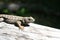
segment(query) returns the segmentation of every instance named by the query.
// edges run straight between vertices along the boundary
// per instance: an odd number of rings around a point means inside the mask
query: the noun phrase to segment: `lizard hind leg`
[[[22,26],[20,21],[18,21],[16,22],[19,27],[19,29],[23,30],[24,28],[24,26]]]
[[[3,22],[4,20],[4,18],[0,18],[0,22]]]

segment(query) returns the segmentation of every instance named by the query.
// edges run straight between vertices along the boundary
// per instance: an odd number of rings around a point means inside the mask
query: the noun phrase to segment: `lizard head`
[[[31,17],[24,17],[24,22],[27,23],[31,23],[35,21],[35,19],[34,18],[30,16]]]

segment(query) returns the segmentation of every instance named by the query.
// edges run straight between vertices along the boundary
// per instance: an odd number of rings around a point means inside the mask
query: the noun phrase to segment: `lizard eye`
[[[27,19],[30,20],[32,19]]]

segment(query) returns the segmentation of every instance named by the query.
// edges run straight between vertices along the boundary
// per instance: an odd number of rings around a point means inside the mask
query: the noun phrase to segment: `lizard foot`
[[[24,30],[24,26],[19,26],[19,29]]]

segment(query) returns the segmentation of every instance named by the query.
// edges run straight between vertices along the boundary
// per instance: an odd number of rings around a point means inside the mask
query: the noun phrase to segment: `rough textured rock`
[[[19,30],[18,27],[17,27],[12,24],[8,24],[4,22],[1,22],[0,25],[0,40],[60,40],[60,30],[58,29],[53,28],[49,27],[36,24],[32,23],[29,23],[30,27],[25,27],[25,29],[23,30]]]

